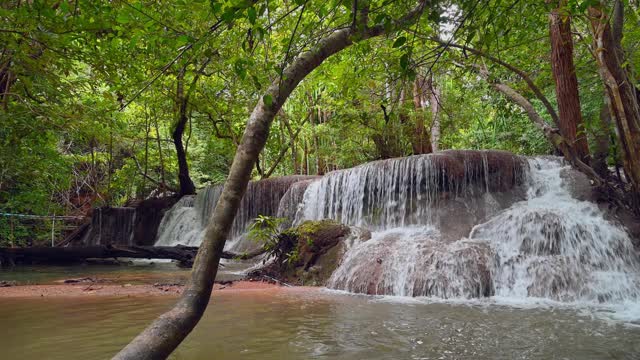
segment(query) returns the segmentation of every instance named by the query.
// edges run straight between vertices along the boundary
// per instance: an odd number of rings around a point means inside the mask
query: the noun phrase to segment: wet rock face
[[[177,202],[176,198],[171,197],[169,198],[152,198],[144,200],[138,203],[136,207],[136,212],[134,224],[133,242],[135,245],[148,246],[153,245],[156,239],[159,226],[165,213]]]
[[[296,216],[302,205],[305,193],[310,183],[320,178],[319,176],[313,178],[296,182],[292,184],[280,200],[277,211],[277,217],[285,219],[281,226],[282,231],[291,227]]]
[[[231,229],[227,249],[237,253],[250,252],[256,248],[257,243],[245,236],[247,228],[258,215],[269,216],[278,216],[281,201],[289,192],[290,188],[297,183],[316,178],[315,176],[303,176],[293,175],[250,182],[242,200]],[[161,222],[156,241],[156,245],[173,246],[178,245],[199,246],[202,240],[206,226],[222,193],[222,186],[211,186],[205,189],[200,190],[196,196],[184,197],[173,207],[169,210]],[[290,196],[291,203],[295,202],[295,196]]]
[[[94,209],[89,229],[77,243],[81,245],[124,245],[128,246],[139,245],[143,246],[154,244],[159,226],[166,211],[176,203],[177,199],[169,197],[170,198],[152,198],[136,202],[127,207],[104,207]]]
[[[132,207],[103,207],[94,209],[89,230],[79,243],[82,245],[124,245],[129,246],[134,245],[134,228],[136,209]]]
[[[436,230],[415,228],[413,229],[398,229],[374,233],[371,240],[357,244],[347,255],[342,263],[329,280],[327,287],[372,295],[425,296],[444,298],[474,298],[490,296],[494,293],[490,269],[491,253],[487,244],[466,240],[449,243],[441,241]]]
[[[588,177],[580,171],[567,167],[560,174],[571,194],[575,198],[582,201],[586,201],[598,204],[601,211],[603,211],[607,219],[618,223],[625,227],[632,239],[636,248],[640,251],[640,219],[628,210],[613,206],[607,201],[606,194],[604,196],[595,191]]]

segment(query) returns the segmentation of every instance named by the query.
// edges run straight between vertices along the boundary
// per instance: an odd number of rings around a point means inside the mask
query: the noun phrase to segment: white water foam
[[[405,296],[418,296],[417,301],[441,301],[462,303],[506,305],[516,307],[567,307],[585,310],[597,317],[634,322],[640,320],[640,260],[629,236],[622,226],[607,219],[604,213],[593,203],[574,199],[562,174],[571,168],[558,158],[534,158],[527,160],[530,170],[527,177],[527,199],[513,204],[508,208],[473,228],[468,237],[454,242],[442,241],[438,233],[439,229],[431,226],[421,227],[393,227],[373,232],[371,240],[355,245],[347,254],[331,278],[327,287],[356,293],[383,294],[384,301],[406,301]],[[358,208],[357,204],[346,204],[337,209]],[[347,195],[341,201],[360,201]],[[335,206],[329,204],[321,206],[330,209]],[[309,188],[317,193],[319,186]],[[327,195],[319,194],[326,199],[332,199]],[[312,212],[306,215],[316,217]]]

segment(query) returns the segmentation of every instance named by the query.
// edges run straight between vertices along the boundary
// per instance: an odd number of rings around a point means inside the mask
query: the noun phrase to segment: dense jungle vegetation
[[[339,0],[323,1],[72,1],[10,0],[0,5],[0,213],[85,215],[92,206],[124,205],[138,199],[170,193],[185,194],[225,180],[255,101],[273,102],[265,90],[299,55],[314,47],[324,35],[355,24],[357,3]],[[325,61],[302,81],[277,112],[268,140],[255,165],[251,178],[257,179],[289,174],[320,174],[374,160],[446,149],[479,148],[505,149],[520,154],[547,154],[563,152],[540,127],[547,126],[564,137],[582,160],[603,177],[610,175],[605,168],[614,166],[625,183],[638,183],[638,102],[624,92],[636,91],[640,34],[637,1],[511,0],[428,2],[415,21],[396,27],[393,20],[415,6],[411,1],[367,1],[366,26],[382,25],[384,34],[354,44]],[[35,228],[1,218],[0,229],[4,241]],[[609,75],[622,91],[611,90]],[[533,112],[544,124],[531,121]],[[607,56],[616,54],[615,65]]]

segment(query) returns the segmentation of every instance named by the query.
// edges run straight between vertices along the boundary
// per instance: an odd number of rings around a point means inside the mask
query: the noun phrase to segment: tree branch
[[[523,79],[533,93],[535,94],[536,98],[540,100],[551,117],[556,127],[559,127],[560,121],[558,116],[555,110],[547,98],[526,73],[520,69],[499,59],[480,50],[466,46],[453,43],[448,43],[449,47],[463,50],[482,57],[507,69],[515,73]],[[447,43],[436,38],[431,38],[431,40],[444,46]]]
[[[266,143],[270,127],[274,118],[290,94],[304,78],[327,59],[358,41],[381,35],[385,32],[382,25],[357,32],[350,28],[338,30],[319,40],[314,48],[307,52],[300,54],[283,72],[282,76],[274,80],[265,93],[258,101],[249,119],[240,145],[237,150],[222,193],[206,229],[205,234],[191,273],[191,278],[182,296],[174,307],[161,315],[116,355],[114,359],[165,359],[180,344],[196,325],[202,316],[209,302],[220,259],[233,222],[247,187],[255,162]],[[415,20],[424,9],[428,0],[421,0],[416,8],[400,19],[394,22],[391,30],[395,30]]]

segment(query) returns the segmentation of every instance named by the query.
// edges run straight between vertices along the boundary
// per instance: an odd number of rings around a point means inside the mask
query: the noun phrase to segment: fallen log
[[[176,246],[120,246],[109,245],[105,246],[65,247],[36,247],[14,248],[0,248],[0,263],[2,267],[12,266],[16,264],[58,264],[83,262],[88,259],[123,258],[158,259],[170,259],[179,261],[182,266],[191,266],[198,251],[198,247]],[[231,259],[241,259],[245,260],[260,255],[264,251],[257,251],[247,254],[237,254],[230,252],[224,252],[222,258]]]

